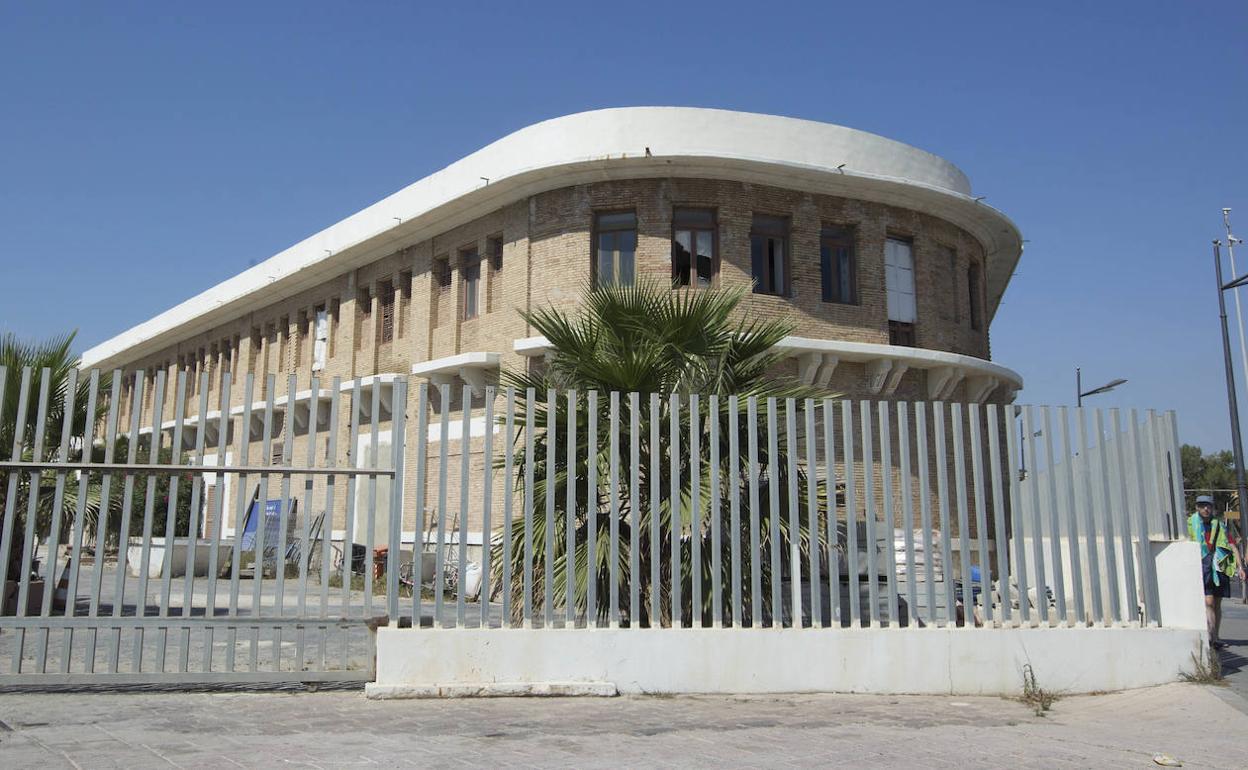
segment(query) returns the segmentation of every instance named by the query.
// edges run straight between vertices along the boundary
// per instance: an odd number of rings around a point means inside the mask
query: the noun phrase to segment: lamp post
[[[1127,379],[1115,379],[1105,384],[1083,392],[1081,378],[1081,369],[1076,367],[1076,381],[1077,403],[1078,408],[1082,406],[1082,398],[1108,392],[1127,382]]]
[[[1246,491],[1244,464],[1239,415],[1229,332],[1224,292],[1248,283],[1248,275],[1234,278],[1225,284],[1223,278],[1220,248],[1223,242],[1217,240],[1213,240],[1213,251],[1218,292],[1219,311],[1224,357],[1224,364],[1229,407],[1232,444],[1239,502],[1240,528],[1242,534],[1248,524],[1248,513],[1245,509],[1245,501],[1248,501],[1248,489]],[[1242,585],[1242,598],[1248,604],[1248,581]]]

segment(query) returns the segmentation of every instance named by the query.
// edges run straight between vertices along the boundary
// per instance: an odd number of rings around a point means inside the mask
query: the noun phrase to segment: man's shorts
[[[1224,598],[1228,598],[1231,593],[1230,578],[1223,577],[1217,586],[1211,580],[1206,579],[1204,583],[1204,594],[1207,596],[1214,596]]]

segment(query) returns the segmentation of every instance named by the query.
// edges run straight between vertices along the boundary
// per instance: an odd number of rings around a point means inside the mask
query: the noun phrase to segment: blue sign
[[[281,499],[267,500],[264,505],[265,535],[266,553],[275,545],[280,534]],[[254,550],[256,546],[257,521],[260,517],[256,515],[256,507],[259,500],[253,500],[249,508],[243,533],[241,546],[243,550]]]

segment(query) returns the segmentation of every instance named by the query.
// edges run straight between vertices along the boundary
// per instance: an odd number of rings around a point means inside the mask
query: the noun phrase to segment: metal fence
[[[5,576],[4,612],[0,619],[0,684],[370,680],[374,657],[369,625],[385,621],[386,597],[398,598],[396,552],[387,553],[386,585],[374,584],[372,529],[363,540],[367,573],[354,576],[353,518],[373,516],[381,483],[395,496],[401,488],[403,442],[395,440],[388,463],[377,462],[379,389],[362,394],[359,381],[321,391],[314,377],[310,396],[301,398],[292,376],[280,398],[272,375],[263,383],[265,398],[253,401],[257,383],[250,374],[242,381],[242,405],[231,409],[231,379],[228,373],[216,380],[179,373],[171,384],[163,371],[153,376],[70,372],[56,383],[51,372],[22,370],[16,393],[6,393],[7,372],[0,366],[0,398],[13,433],[8,455],[0,454],[0,470],[5,472],[0,574]],[[372,436],[372,465],[337,463],[339,432],[357,444],[363,430]],[[348,521],[341,546],[323,534],[327,515],[342,508]],[[393,422],[402,432],[406,382],[397,382],[393,398]],[[176,388],[172,421],[164,421],[167,384]],[[209,412],[209,387],[216,389],[216,411]],[[248,538],[244,520],[257,522]],[[234,532],[223,531],[228,516]],[[368,505],[357,510],[357,495]]]
[[[62,383],[45,370],[11,377],[0,367],[0,401],[14,426],[5,438],[0,574],[6,575],[4,615],[0,616],[0,683],[361,680],[371,678],[374,648],[369,626],[387,622],[426,627],[900,627],[1131,624],[1160,623],[1158,591],[1148,540],[1180,533],[1183,493],[1174,415],[1165,414],[931,402],[883,402],[743,396],[452,389],[420,383],[409,403],[406,377],[284,383],[244,376],[239,399],[229,375],[68,373]],[[482,532],[479,554],[467,535]]]

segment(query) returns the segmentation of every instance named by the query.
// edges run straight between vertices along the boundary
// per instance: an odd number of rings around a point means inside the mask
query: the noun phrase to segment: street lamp
[[[1115,379],[1105,384],[1087,391],[1083,391],[1081,380],[1081,369],[1076,367],[1076,378],[1077,406],[1082,407],[1082,397],[1095,395],[1108,392],[1127,382],[1127,379]]]
[[[1219,310],[1230,421],[1231,434],[1240,512],[1240,531],[1244,532],[1248,522],[1248,506],[1244,505],[1248,498],[1246,487],[1244,462],[1236,388],[1234,380],[1232,359],[1224,293],[1229,290],[1233,290],[1248,282],[1248,275],[1233,278],[1224,284],[1220,249],[1222,242],[1218,240],[1213,240],[1213,253],[1218,290]],[[1248,581],[1242,585],[1242,599],[1248,604]],[[1228,247],[1232,247],[1237,240],[1228,236]]]

